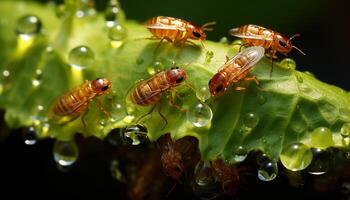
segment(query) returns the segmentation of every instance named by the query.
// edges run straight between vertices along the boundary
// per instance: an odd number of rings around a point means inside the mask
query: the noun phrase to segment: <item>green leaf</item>
[[[175,98],[177,103],[190,112],[196,104],[201,102],[197,96],[205,95],[201,88],[206,88],[210,79],[224,63],[227,56],[232,57],[238,52],[239,46],[208,41],[204,42],[205,49],[198,45],[187,44],[181,47],[164,42],[156,51],[159,41],[147,39],[152,36],[143,25],[132,21],[121,22],[128,32],[124,40],[111,43],[106,25],[102,14],[80,18],[75,17],[75,5],[67,6],[66,16],[59,18],[55,16],[54,6],[23,2],[0,2],[0,42],[2,46],[0,53],[1,64],[0,107],[6,111],[5,120],[13,128],[24,126],[35,126],[41,137],[53,137],[62,140],[70,140],[75,133],[79,132],[85,135],[103,138],[113,129],[128,126],[136,123],[137,119],[149,112],[153,108],[149,107],[140,108],[131,105],[126,96],[136,81],[150,77],[149,71],[155,70],[156,60],[158,68],[167,69],[175,64],[184,68],[188,78],[185,84],[173,90],[171,95]],[[182,112],[169,104],[169,96],[165,95],[161,102],[154,111],[139,122],[147,126],[149,139],[155,140],[169,131],[174,139],[189,135],[199,138],[200,149],[204,160],[214,159],[219,156],[230,162],[234,162],[235,149],[242,147],[246,150],[263,150],[271,159],[278,160],[283,147],[295,142],[301,142],[311,147],[315,146],[312,138],[313,130],[320,127],[328,127],[332,133],[323,146],[346,146],[340,134],[341,125],[350,121],[350,95],[340,88],[321,82],[311,75],[288,68],[278,63],[274,63],[274,72],[270,78],[271,61],[265,58],[256,65],[251,73],[259,79],[260,85],[250,82],[238,83],[247,88],[243,91],[228,90],[223,96],[209,99],[205,103],[209,105],[213,113],[210,125],[199,128],[189,122],[186,113]],[[98,98],[102,101],[103,107],[112,115],[108,119],[98,108],[95,102],[90,103],[86,119],[87,127],[84,127],[80,119],[61,125],[49,118],[51,107],[58,97],[86,80],[92,80],[98,77],[105,77],[112,82],[112,93]],[[26,14],[36,14],[43,23],[42,33],[34,35],[29,41],[22,40],[15,32],[17,19]],[[94,51],[95,61],[92,66],[80,71],[70,67],[68,57],[70,50],[80,45],[86,45]],[[158,112],[158,108],[168,121],[167,126]],[[176,98],[175,93],[183,98]],[[37,74],[40,69],[42,75]]]

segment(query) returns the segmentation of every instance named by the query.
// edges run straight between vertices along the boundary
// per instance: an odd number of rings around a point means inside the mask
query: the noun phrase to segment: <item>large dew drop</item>
[[[83,46],[78,46],[72,49],[69,54],[68,57],[69,64],[73,67],[77,69],[84,69],[93,65],[94,61],[95,61],[95,57],[93,52],[89,47],[82,45]]]
[[[235,162],[241,162],[245,160],[246,158],[248,153],[246,149],[242,146],[238,146],[234,151],[233,154],[234,152],[234,157],[233,157]]]
[[[106,7],[105,15],[106,25],[107,27],[111,27],[115,26],[118,22],[118,15],[120,14],[121,10],[120,6],[118,1],[114,0],[111,0],[107,8]]]
[[[140,124],[135,124],[137,125],[132,125],[126,128],[123,135],[124,140],[129,144],[134,145],[138,145],[145,141],[147,138],[147,128],[144,126]]]
[[[292,171],[299,171],[304,169],[309,166],[311,162],[313,157],[312,152],[309,147],[301,143],[291,143],[283,148],[280,157],[280,159],[283,165],[288,169]]]
[[[204,102],[210,98],[211,96],[211,94],[208,88],[209,87],[201,87],[200,89],[196,90],[196,97],[203,102]]]
[[[248,128],[252,128],[251,129],[255,128],[258,124],[259,120],[259,116],[256,114],[252,112],[248,113],[244,116],[243,121],[244,125]]]
[[[63,166],[64,167],[73,165],[76,161],[79,153],[78,148],[74,141],[62,141],[56,140],[54,144],[53,150],[53,154],[55,162],[61,166]]]
[[[38,139],[38,135],[34,127],[30,127],[27,129],[25,129],[22,136],[23,136],[23,140],[26,145],[32,145],[36,144]]]
[[[16,26],[16,33],[20,35],[31,36],[40,33],[42,25],[40,19],[37,17],[33,15],[27,15],[18,19]]]
[[[187,120],[192,123],[193,126],[198,127],[202,127],[206,126],[210,124],[213,116],[213,114],[211,109],[207,104],[200,102],[193,107],[188,110],[187,115]]]
[[[330,129],[326,127],[318,127],[313,131],[311,135],[311,139],[310,146],[323,149],[328,147],[333,146],[334,143],[332,133]]]
[[[108,36],[110,40],[115,41],[121,41],[125,39],[127,35],[127,30],[124,26],[120,24],[115,24],[117,25],[108,28]]]
[[[287,69],[290,69],[295,70],[296,68],[296,63],[293,59],[289,58],[284,58],[286,59],[283,59],[280,63],[281,66]]]
[[[192,182],[194,192],[199,198],[205,200],[214,199],[218,196],[219,196],[223,193],[222,186],[220,183],[215,177],[211,168],[206,164],[202,161],[201,161],[196,165],[195,169],[195,173],[193,183]]]
[[[321,175],[325,173],[329,170],[331,163],[331,156],[329,151],[328,153],[328,151],[316,148],[314,148],[312,149],[313,155],[313,159],[311,163],[306,169],[308,173],[315,175]]]
[[[270,162],[266,162],[260,165],[258,172],[258,178],[263,181],[271,181],[276,178],[276,177],[278,173],[278,167],[276,162],[268,161]]]

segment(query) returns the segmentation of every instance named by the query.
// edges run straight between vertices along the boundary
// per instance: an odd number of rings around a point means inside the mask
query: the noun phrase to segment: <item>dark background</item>
[[[302,37],[295,39],[293,44],[303,50],[308,55],[302,56],[296,51],[291,51],[290,56],[297,61],[297,69],[311,71],[316,77],[325,82],[339,86],[350,91],[348,51],[350,44],[349,32],[350,26],[350,13],[344,1],[310,0],[279,1],[269,0],[262,1],[194,0],[178,0],[174,1],[162,0],[120,0],[121,4],[129,19],[144,21],[153,16],[162,15],[178,17],[194,22],[200,25],[210,21],[218,21],[214,31],[208,34],[208,39],[217,41],[223,36],[227,36],[231,41],[235,39],[227,34],[228,29],[249,23],[264,26],[290,36],[296,33],[300,33]],[[50,193],[49,197],[64,198],[91,198],[95,196],[104,199],[125,199],[125,186],[115,181],[109,174],[109,162],[114,149],[105,143],[92,138],[79,140],[80,157],[78,161],[69,173],[63,173],[57,170],[52,158],[52,149],[53,141],[49,139],[41,141],[33,146],[25,146],[21,138],[21,130],[15,130],[0,145],[0,200],[6,193],[14,197],[21,195],[28,195],[28,197],[48,197],[42,191]],[[308,185],[302,188],[295,189],[290,186],[286,178],[282,176],[270,183],[266,183],[256,180],[248,183],[240,199],[246,199],[254,194],[271,199],[281,199],[277,192],[283,192],[282,199],[305,199],[309,198],[328,199],[340,199],[339,192],[329,193],[317,193]],[[192,198],[191,194],[181,193],[181,183],[170,198],[177,199],[184,196]],[[108,1],[98,1],[97,9],[102,10]],[[0,134],[5,135],[6,130],[1,130]]]

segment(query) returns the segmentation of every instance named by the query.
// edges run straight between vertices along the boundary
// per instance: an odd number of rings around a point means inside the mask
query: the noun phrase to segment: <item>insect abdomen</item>
[[[171,42],[176,42],[182,40],[186,37],[187,37],[186,31],[180,30],[186,26],[186,22],[183,21],[179,19],[167,17],[159,16],[153,18],[149,20],[148,24],[148,28],[150,31],[155,37],[160,39],[165,38],[168,40],[171,40]],[[170,26],[175,28],[174,30],[170,29],[152,28],[151,26],[155,24],[161,24],[165,26]]]
[[[84,103],[86,103],[95,96],[89,81],[89,83],[83,85],[79,87],[59,98],[53,109],[53,112],[57,115],[77,115],[83,111],[85,107],[84,108]],[[79,104],[82,106],[75,106]]]
[[[273,37],[273,32],[270,30],[259,26],[253,25],[245,25],[239,28],[239,33],[243,34],[244,35],[254,35],[261,36],[261,38],[269,38],[269,39]],[[260,40],[254,39],[242,38],[244,42],[249,44],[252,46],[261,46],[265,48],[266,49],[270,48],[272,44],[272,41],[262,39]]]
[[[166,78],[165,73],[161,73],[145,82],[143,82],[137,86],[136,86],[131,95],[132,101],[137,104],[142,106],[146,106],[154,104],[160,101],[161,98],[163,93],[168,87],[167,79]]]

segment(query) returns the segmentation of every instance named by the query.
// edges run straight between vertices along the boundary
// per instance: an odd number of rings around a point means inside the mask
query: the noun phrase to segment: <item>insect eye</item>
[[[223,89],[224,88],[222,84],[221,84],[217,86],[215,90],[217,94],[218,93],[221,92]]]
[[[279,40],[279,45],[281,45],[283,47],[287,47],[287,43],[281,40]]]
[[[179,76],[176,81],[176,83],[180,83],[184,80],[183,76]]]
[[[110,86],[106,85],[102,87],[101,90],[102,91],[106,91],[109,87]]]
[[[179,67],[177,66],[173,66],[175,67],[171,67],[171,69],[179,69]]]
[[[202,37],[201,36],[201,34],[199,32],[195,31],[193,31],[193,35],[198,38]]]

